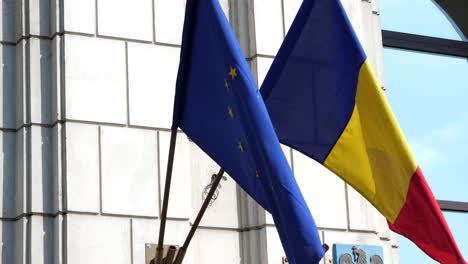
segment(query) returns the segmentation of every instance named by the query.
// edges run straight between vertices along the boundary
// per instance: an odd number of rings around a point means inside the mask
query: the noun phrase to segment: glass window
[[[468,157],[468,60],[464,58],[439,55],[389,48],[384,48],[385,61],[387,97],[416,158],[437,199],[468,202]]]
[[[455,40],[466,40],[466,38],[449,16],[445,12],[442,8],[433,1],[429,0],[413,0],[409,1],[405,0],[383,0],[380,2],[381,8],[381,17],[382,29],[415,34]]]
[[[468,213],[462,213],[444,212],[446,219],[451,230],[458,245],[460,250],[466,259],[468,258],[468,230],[466,227],[466,223],[468,223]],[[412,264],[416,263],[433,264],[439,264],[429,257],[409,240],[401,236],[399,236],[400,264]]]
[[[468,220],[468,213],[446,212],[444,212],[446,219],[459,248],[463,255],[465,259],[468,259],[468,230],[467,226]]]

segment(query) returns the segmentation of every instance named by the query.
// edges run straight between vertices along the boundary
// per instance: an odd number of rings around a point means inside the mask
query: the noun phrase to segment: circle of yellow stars
[[[234,67],[230,66],[230,68],[228,74],[229,75],[231,80],[235,80],[238,76],[237,69]],[[229,105],[227,108],[227,112],[230,118],[233,119],[234,119],[235,115],[233,110]],[[231,87],[228,80],[229,78],[224,80],[224,85],[228,93]],[[238,146],[239,151],[243,153],[245,150],[243,145],[241,141],[239,139],[237,148]],[[259,170],[255,171],[255,176],[258,180],[260,177],[260,175],[258,171]],[[270,186],[273,190],[273,186],[270,182]]]
[[[233,80],[238,76],[237,69],[234,67],[230,66],[230,70],[229,70],[228,74],[231,78]],[[233,109],[229,106],[227,107],[228,111],[227,112],[231,119],[234,119],[234,113]],[[238,147],[241,152],[244,152],[244,148],[241,141],[238,142]],[[230,86],[228,80],[225,80],[225,87],[229,92]]]

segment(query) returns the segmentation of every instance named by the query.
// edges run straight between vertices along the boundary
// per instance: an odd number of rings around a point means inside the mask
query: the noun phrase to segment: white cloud
[[[438,137],[442,137],[452,139],[457,139],[461,137],[465,137],[463,132],[468,130],[468,122],[465,120],[461,120],[461,121],[448,124],[439,129],[434,130],[432,134],[434,134],[431,136]]]
[[[444,161],[444,155],[437,149],[429,144],[413,143],[411,146],[414,154],[418,162],[418,164],[425,168],[432,167],[441,162]]]
[[[449,160],[451,156],[456,153],[447,153],[447,146],[452,145],[456,142],[466,142],[466,131],[468,131],[468,118],[463,118],[452,122],[444,124],[433,130],[415,139],[409,140],[412,150],[419,164],[425,168],[434,167],[445,161]]]

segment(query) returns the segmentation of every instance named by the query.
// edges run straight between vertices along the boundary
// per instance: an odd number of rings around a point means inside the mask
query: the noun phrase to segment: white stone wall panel
[[[347,194],[349,214],[349,226],[351,230],[369,231],[376,230],[376,210],[366,199],[350,186],[348,184],[347,189]]]
[[[157,146],[157,135],[155,131],[114,127],[101,127],[101,135],[102,197],[102,210],[104,213],[115,214],[148,216],[155,217],[159,215],[157,199],[159,195],[157,163],[158,159]]]
[[[266,233],[267,247],[267,255],[268,263],[281,263],[282,257],[285,256],[284,250],[282,246],[281,241],[277,232],[276,228],[271,226],[267,226],[265,229]]]
[[[154,0],[155,27],[155,36],[156,42],[174,44],[181,45],[183,27],[185,10],[186,0]],[[170,27],[166,25],[171,25]]]
[[[66,123],[66,130],[67,169],[66,176],[67,187],[66,191],[67,201],[67,210],[83,212],[91,212],[98,213],[100,208],[99,191],[99,177],[100,172],[99,161],[99,137],[98,126],[85,124],[71,123]]]
[[[219,264],[221,259],[224,264],[236,264],[241,263],[240,249],[239,240],[239,233],[236,231],[220,230],[198,229],[196,236],[198,240],[198,249],[196,252],[196,263],[211,264]]]
[[[153,41],[152,12],[152,0],[98,0],[98,35],[149,41]]]
[[[67,247],[65,257],[66,255],[65,263],[70,264],[97,263],[127,264],[131,262],[131,245],[130,241],[131,237],[130,230],[130,220],[123,218],[98,216],[80,215],[72,215],[70,214],[66,216],[66,243]]]
[[[256,41],[256,53],[266,55],[276,55],[277,52],[283,40],[283,29],[282,6],[281,0],[254,0],[254,9]]]
[[[67,0],[63,2],[64,15],[63,20],[64,25],[63,26],[65,31],[92,34],[96,33],[96,0]],[[109,10],[110,13],[113,10]]]
[[[177,76],[180,52],[179,48],[159,46],[156,45],[128,43],[128,50],[129,95],[130,121],[130,125],[146,126],[162,128],[170,128],[172,123],[172,117],[176,80]]]
[[[126,77],[125,54],[125,45],[122,41],[117,41],[70,35],[65,35],[65,89],[66,119],[126,124]]]

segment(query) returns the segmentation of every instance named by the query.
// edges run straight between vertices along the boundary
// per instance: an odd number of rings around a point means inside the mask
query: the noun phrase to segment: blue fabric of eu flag
[[[295,264],[318,263],[324,254],[315,223],[287,162],[259,91],[230,26],[217,0],[188,0],[187,2],[179,72],[177,81],[173,125],[173,129],[179,127],[205,152],[225,170],[247,193],[272,215],[289,262]]]

